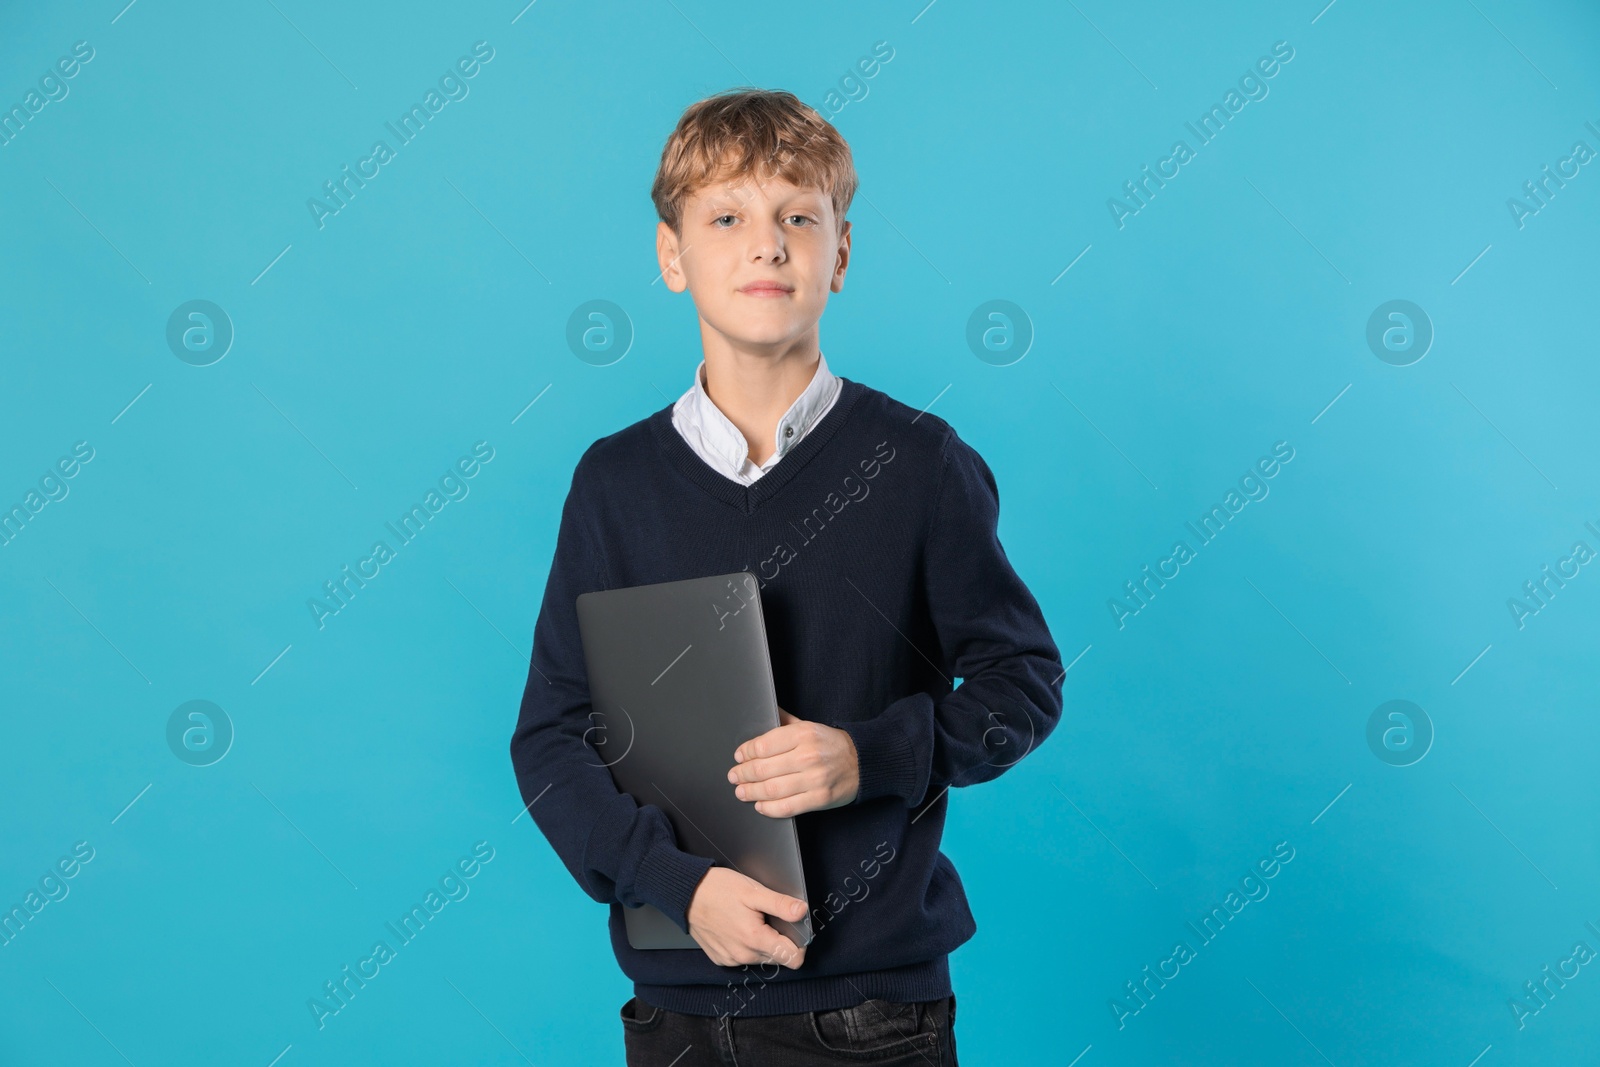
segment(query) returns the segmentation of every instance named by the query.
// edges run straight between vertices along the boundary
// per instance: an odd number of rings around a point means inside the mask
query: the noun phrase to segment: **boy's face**
[[[702,342],[723,344],[741,351],[780,355],[799,342],[813,341],[830,292],[841,292],[850,249],[850,223],[837,224],[829,195],[815,188],[798,187],[779,177],[760,185],[752,178],[736,178],[696,188],[683,207],[681,239],[664,221],[658,224],[658,256],[667,287],[676,293],[689,289],[702,322]]]

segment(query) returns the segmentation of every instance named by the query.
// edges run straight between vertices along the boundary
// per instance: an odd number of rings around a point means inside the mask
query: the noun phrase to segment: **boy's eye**
[[[817,223],[808,216],[798,214],[794,214],[787,217],[786,221],[791,221],[798,220],[804,226],[813,226]],[[730,224],[737,218],[729,213],[715,217],[712,221],[714,227],[719,228],[727,228],[721,225],[726,219]]]

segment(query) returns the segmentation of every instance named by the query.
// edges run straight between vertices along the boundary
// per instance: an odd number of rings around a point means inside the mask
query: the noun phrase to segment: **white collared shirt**
[[[812,429],[833,406],[841,391],[841,381],[829,371],[825,358],[819,350],[818,365],[810,383],[784,414],[775,430],[775,452],[759,466],[749,460],[749,445],[743,434],[711,400],[704,387],[705,359],[696,367],[694,385],[675,402],[672,413],[673,426],[703,461],[731,479],[748,486],[769,470]]]

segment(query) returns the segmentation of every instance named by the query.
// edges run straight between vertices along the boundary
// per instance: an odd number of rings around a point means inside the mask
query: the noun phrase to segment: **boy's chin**
[[[814,324],[785,323],[780,326],[768,324],[746,324],[718,330],[734,347],[753,349],[770,348],[782,349],[805,335]]]

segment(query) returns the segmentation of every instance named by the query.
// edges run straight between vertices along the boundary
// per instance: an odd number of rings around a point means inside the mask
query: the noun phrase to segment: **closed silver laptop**
[[[792,818],[773,818],[757,812],[751,802],[738,799],[727,777],[737,746],[780,725],[757,579],[746,569],[728,574],[586,593],[577,598],[576,605],[597,731],[589,734],[618,787],[640,805],[655,804],[667,815],[681,849],[742,873],[778,892],[807,900],[797,834]],[[628,942],[634,949],[698,949],[699,945],[652,905],[624,909]],[[809,914],[797,923],[769,916],[768,922],[801,948],[813,937]]]

